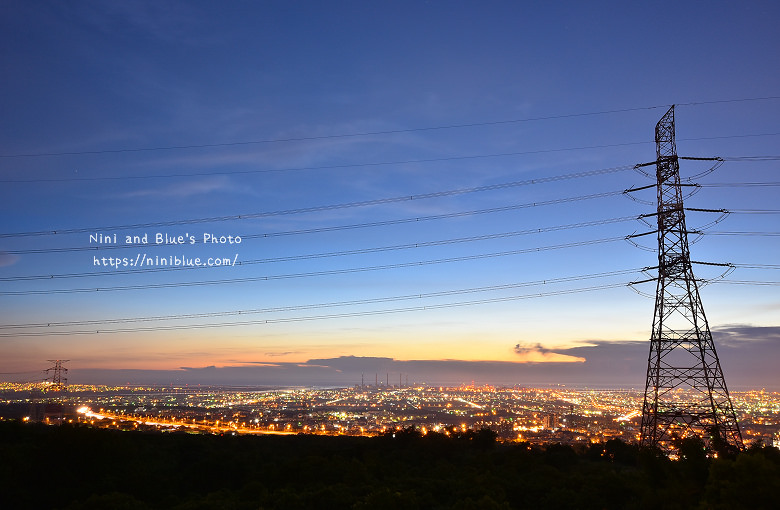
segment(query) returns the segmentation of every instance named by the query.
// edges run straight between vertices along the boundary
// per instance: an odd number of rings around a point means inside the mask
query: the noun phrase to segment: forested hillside
[[[700,443],[691,440],[682,446],[683,459],[674,462],[615,440],[580,450],[558,444],[542,448],[521,444],[498,444],[490,431],[468,432],[452,438],[438,433],[421,436],[411,429],[376,438],[305,436],[270,436],[256,437],[122,432],[69,426],[51,427],[0,422],[0,476],[3,508],[122,509],[282,509],[313,508],[400,509],[620,508],[691,509],[773,508],[780,490],[780,450],[756,447],[729,458],[708,458]]]

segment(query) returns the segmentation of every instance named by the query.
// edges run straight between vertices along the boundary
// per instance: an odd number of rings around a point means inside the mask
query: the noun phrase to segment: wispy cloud
[[[19,257],[15,255],[0,251],[0,267],[10,266],[15,264],[19,259]]]
[[[555,362],[585,362],[586,358],[579,356],[573,356],[557,352],[544,347],[540,343],[530,344],[523,344],[517,343],[513,349],[518,356],[518,361],[524,363]]]
[[[187,182],[171,184],[164,186],[153,188],[145,188],[127,192],[122,194],[121,198],[129,199],[150,198],[157,198],[161,197],[182,199],[200,195],[208,194],[218,192],[233,191],[234,187],[226,176],[217,176],[200,179],[194,179]]]
[[[753,342],[767,342],[771,341],[776,342],[780,341],[780,326],[754,326],[746,324],[730,324],[719,326],[713,329],[714,338],[717,343],[732,346],[738,346],[742,344]]]
[[[524,355],[528,354],[532,352],[536,352],[542,354],[546,354],[552,351],[543,347],[540,343],[532,344],[521,344],[517,343],[514,348],[515,353],[520,355]]]

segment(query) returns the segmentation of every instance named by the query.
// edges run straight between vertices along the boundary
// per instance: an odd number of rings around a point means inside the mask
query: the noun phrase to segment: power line
[[[510,237],[597,226],[629,221],[639,219],[635,216],[627,216],[565,225],[561,225],[516,231],[431,241],[424,241],[403,244],[308,254],[303,254],[269,258],[249,260],[237,262],[235,266],[240,266],[316,259],[403,250],[506,238]],[[80,273],[20,276],[12,277],[0,277],[0,281],[21,281],[44,280],[131,274],[177,270],[205,268],[207,266],[196,266],[192,267],[155,267],[148,269],[143,268],[126,270]],[[759,236],[779,236],[780,232],[703,231],[699,230],[690,231],[702,235]],[[5,253],[23,253],[23,251],[9,251]]]
[[[499,252],[402,263],[352,268],[317,271],[298,273],[215,280],[118,286],[65,289],[32,290],[22,291],[0,291],[0,295],[42,295],[118,291],[199,286],[240,283],[321,276],[403,268],[474,260],[561,249],[594,245],[624,240],[623,236],[584,241]]]
[[[709,283],[718,284],[726,284],[747,285],[770,286],[780,285],[780,281],[766,281],[744,280],[721,280],[719,281],[714,281]]]
[[[374,162],[304,167],[279,168],[251,170],[240,170],[147,175],[54,178],[38,179],[0,180],[0,183],[26,183],[49,182],[91,181],[120,180],[130,179],[134,180],[158,178],[170,178],[204,176],[253,174],[302,171],[311,170],[323,170],[353,168],[427,163],[504,157],[533,154],[605,148],[653,143],[648,141],[611,144],[549,149],[479,155],[453,156],[437,158],[403,160],[386,162]]]
[[[517,231],[432,241],[424,241],[413,243],[347,250],[309,254],[303,254],[279,257],[241,261],[234,264],[239,266],[324,258],[410,249],[504,238],[508,237],[582,228],[636,220],[637,216],[627,216],[565,225],[561,225]],[[98,272],[22,276],[8,277],[0,277],[0,281],[18,281],[47,280],[85,277],[136,274],[164,271],[204,268],[207,266],[195,266],[191,267],[158,267],[111,271],[96,271]]]
[[[773,187],[780,186],[780,182],[774,181],[776,182],[747,182],[725,183],[717,183],[697,184],[696,187]]]
[[[60,229],[41,231],[32,231],[9,233],[0,233],[0,238],[58,235],[102,231],[127,230],[167,226],[186,225],[202,223],[231,221],[333,210],[429,199],[510,188],[615,173],[636,168],[625,164],[624,166],[547,177],[482,186],[449,190],[416,195],[408,195],[355,202],[317,206],[312,207],[225,216],[177,220],[136,224]],[[715,183],[690,185],[697,188],[708,187],[771,187],[780,186],[780,182],[745,182],[741,183]],[[622,190],[618,192],[611,192],[586,196],[607,196],[637,190]],[[315,231],[325,231],[319,228]],[[96,247],[86,249],[100,249]],[[581,199],[575,196],[574,200]]]
[[[768,181],[766,182],[742,182],[720,183],[682,183],[681,186],[695,189],[684,198],[686,198],[694,194],[701,188],[732,187],[773,187],[780,186],[780,182],[776,181]],[[655,185],[649,185],[647,186],[630,188],[623,191],[628,197],[632,197],[628,193],[655,188]],[[644,203],[646,201],[639,201]]]
[[[730,157],[722,157],[723,161],[746,162],[776,161],[780,160],[780,156],[732,156]]]
[[[564,225],[536,228],[517,231],[488,234],[432,241],[426,241],[379,247],[365,248],[324,253],[287,256],[249,261],[240,261],[235,265],[288,261],[389,251],[436,246],[495,239],[524,235],[610,224],[640,219],[636,216],[626,216]],[[4,253],[17,255],[24,254],[56,253],[78,251],[86,251],[159,247],[170,247],[170,245],[160,244],[145,244],[113,245],[78,247],[50,248],[19,250],[5,250]],[[241,236],[242,240],[247,239],[266,238],[266,234],[252,234]],[[24,279],[51,279],[51,275]],[[0,281],[12,281],[5,278],[0,278]],[[197,240],[194,244],[205,244]]]
[[[727,135],[704,137],[683,138],[679,138],[678,141],[699,141],[716,140],[725,139],[746,138],[759,137],[780,136],[780,133],[776,132],[771,133],[759,133],[751,134],[731,135]]]
[[[111,149],[84,151],[38,152],[0,155],[0,158],[23,158],[55,156],[88,155],[162,151],[207,148],[226,147],[248,145],[259,145],[285,142],[306,141],[358,137],[428,131],[490,126],[570,118],[603,115],[666,108],[670,105],[657,105],[653,106],[628,108],[556,115],[504,120],[467,123],[399,129],[325,135],[281,138],[247,141],[150,147]],[[780,96],[768,96],[764,97],[731,99],[697,102],[679,103],[678,106],[692,106],[723,103],[773,100],[780,99]]]
[[[539,293],[474,300],[399,308],[309,316],[256,320],[192,325],[126,328],[101,330],[24,333],[2,333],[0,337],[35,336],[64,336],[94,334],[157,331],[183,329],[202,329],[207,328],[282,323],[378,315],[439,309],[495,303],[526,299],[538,298],[603,290],[628,286],[628,283],[615,283],[582,288],[569,289]]]
[[[409,249],[502,238],[514,236],[589,227],[628,221],[638,219],[634,216],[627,216],[600,220],[517,231],[432,241],[426,241],[414,243],[329,252],[250,260],[239,262],[235,265],[249,265],[324,258]],[[47,280],[86,277],[119,275],[202,268],[206,266],[194,267],[170,267],[123,270],[118,271],[39,275],[8,277],[0,277],[0,281],[18,281]],[[700,234],[708,235],[779,236],[780,232],[729,232],[713,231],[703,232],[695,231]]]
[[[402,160],[386,162],[372,162],[306,167],[273,168],[267,169],[219,171],[142,175],[87,177],[44,178],[36,179],[0,179],[0,183],[28,183],[61,182],[112,181],[119,180],[137,180],[163,178],[196,177],[224,175],[244,175],[315,170],[327,170],[352,168],[386,166],[408,164],[420,164],[436,162],[455,161],[536,154],[572,151],[609,148],[635,145],[652,144],[652,141],[636,141],[622,143],[547,149],[478,155],[454,156],[435,158]],[[698,141],[722,139],[751,137],[778,136],[780,133],[759,133],[761,134],[728,135],[709,137],[687,138],[681,138],[680,141]],[[749,156],[739,157],[721,158],[727,161],[754,162],[779,160],[780,156]]]
[[[588,227],[628,221],[638,218],[634,216],[625,216],[592,221],[500,233],[432,241],[423,241],[414,243],[320,253],[296,255],[281,257],[240,261],[235,265],[248,265],[352,255],[409,249],[494,239],[523,235]],[[80,273],[50,274],[8,277],[0,277],[0,281],[21,281],[44,280],[134,274],[139,274],[139,269],[103,271]],[[773,232],[710,231],[702,232],[700,228],[697,233],[705,235],[764,236],[776,236],[780,233]],[[97,249],[94,247],[47,249],[33,250],[14,250],[4,252],[14,254],[71,251]],[[143,268],[144,273],[206,268],[203,266],[187,267],[159,267]],[[467,212],[390,221],[394,223],[416,221],[455,215],[470,214],[476,211]],[[723,210],[717,212],[732,213],[780,213],[780,210]],[[301,231],[282,232],[250,235],[242,236],[248,238],[261,238],[303,232]],[[328,227],[313,229],[318,231],[345,228],[354,228],[366,226],[365,224]],[[130,248],[160,246],[166,245],[134,245],[106,246],[100,248]],[[508,207],[515,208],[540,204],[536,203]],[[583,197],[573,197],[565,200],[579,199]]]
[[[138,317],[112,319],[16,324],[8,324],[0,325],[0,329],[21,329],[110,324],[179,320],[199,318],[209,318],[216,317],[292,311],[371,304],[457,295],[497,291],[532,286],[555,284],[559,283],[616,276],[636,273],[642,271],[642,268],[637,268],[548,279],[488,286],[395,296],[391,296],[356,300],[319,303],[256,309],[251,309],[201,313]]]
[[[779,214],[780,210],[776,209],[729,209],[728,212],[732,214]]]
[[[780,232],[776,232],[736,231],[708,231],[706,232],[701,232],[702,234],[707,235],[732,236],[763,236],[767,237],[780,236]]]
[[[214,222],[249,219],[335,210],[420,200],[504,189],[551,182],[610,174],[633,169],[633,165],[624,165],[616,167],[517,181],[475,187],[454,189],[415,195],[407,195],[353,202],[284,210],[204,218],[191,219],[113,226],[61,229],[42,231],[34,231],[10,233],[0,233],[0,238],[65,234],[104,231],[123,230]]]
[[[404,224],[463,217],[477,215],[511,211],[515,210],[545,206],[615,196],[623,194],[623,190],[570,197],[490,208],[433,215],[351,224],[272,232],[257,235],[264,238],[328,232]],[[68,234],[73,232],[56,231],[57,234]],[[147,246],[134,244],[124,246],[135,247]],[[89,232],[94,230],[85,230]]]
[[[545,201],[505,206],[495,208],[449,213],[434,215],[381,221],[304,229],[258,234],[263,237],[271,237],[306,234],[392,225],[453,218],[481,214],[503,212],[525,208],[529,208],[599,198],[621,195],[624,191],[614,191]],[[103,271],[83,273],[52,274],[11,277],[0,277],[0,281],[41,280],[64,278],[85,277],[129,274],[138,273],[136,269],[118,270],[108,272]],[[154,272],[188,270],[195,269],[205,269],[205,266],[188,267],[160,267],[144,268],[145,273]],[[241,264],[247,264],[251,261],[241,261]],[[145,245],[128,245],[134,247],[140,247]]]
[[[114,149],[83,151],[44,152],[0,155],[0,158],[21,158],[61,156],[109,154],[162,151],[240,146],[269,144],[287,142],[308,141],[347,138],[416,132],[490,126],[539,121],[610,114],[654,109],[664,107],[669,105],[662,105],[658,106],[631,108],[582,113],[577,113],[516,119],[456,124],[411,128],[325,135],[267,139],[250,141],[199,144],[177,145],[150,147]]]
[[[704,101],[694,102],[680,103],[676,103],[675,106],[693,106],[714,104],[718,104],[739,102],[743,102],[758,101],[780,99],[780,96],[767,96],[765,97],[747,98],[743,98],[720,100]]]
[[[621,195],[639,189],[628,189],[521,204],[484,209],[408,218],[353,224],[257,234],[240,235],[242,239],[264,238],[315,233],[411,223],[491,213],[577,201]],[[267,216],[297,213],[302,209],[210,218],[194,219],[131,225],[109,226],[88,228],[64,229],[0,234],[0,238],[32,236],[55,235],[126,229],[193,224],[201,222],[239,220]],[[18,250],[3,250],[8,254],[27,254],[80,251],[94,251],[118,249],[161,247],[171,247],[165,244],[134,244],[108,245],[104,244],[95,246],[50,248]],[[698,184],[691,185],[697,188],[708,187],[759,187],[763,186],[774,187],[780,185],[780,182],[745,182],[743,183],[722,183]],[[779,214],[780,210],[770,209],[725,209],[711,212],[722,212],[730,214]],[[405,200],[428,198],[433,195],[456,194],[445,191],[432,194],[398,198]],[[467,190],[453,190],[457,192],[467,193],[478,191],[485,191],[486,186]],[[516,182],[489,186],[504,188],[523,184]],[[338,208],[352,206],[358,206],[353,203],[320,207],[325,208]],[[520,182],[528,184],[541,183],[540,179]],[[394,199],[379,199],[371,202],[387,202]],[[554,176],[546,179],[559,179],[568,176]],[[611,171],[620,171],[628,167],[617,167],[621,170],[605,169]],[[47,275],[43,278],[53,278],[58,276]],[[205,244],[196,240],[192,244]],[[0,281],[9,281],[1,277]],[[744,235],[735,232],[733,235]]]

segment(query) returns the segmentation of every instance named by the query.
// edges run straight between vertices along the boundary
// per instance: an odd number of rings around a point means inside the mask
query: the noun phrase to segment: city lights
[[[360,386],[325,389],[319,388],[267,389],[213,387],[118,387],[75,385],[56,397],[63,408],[65,419],[104,428],[214,434],[265,434],[282,435],[301,434],[375,436],[404,429],[415,430],[424,435],[432,432],[449,435],[489,428],[502,440],[544,444],[550,443],[585,444],[613,439],[636,443],[641,417],[642,391],[634,389],[544,388],[476,386],[444,387],[416,386]],[[732,393],[746,443],[758,441],[768,444],[780,440],[777,434],[780,424],[780,393],[756,390]],[[35,408],[28,385],[3,384],[4,404],[24,403]],[[46,422],[45,417],[31,414],[24,420]]]

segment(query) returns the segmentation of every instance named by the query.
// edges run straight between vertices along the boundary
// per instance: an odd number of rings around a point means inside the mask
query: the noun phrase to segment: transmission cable
[[[0,158],[22,158],[62,156],[108,154],[161,151],[255,145],[289,142],[335,139],[393,134],[491,126],[559,119],[601,115],[654,109],[668,107],[668,104],[648,107],[642,107],[590,112],[494,121],[467,123],[411,128],[325,135],[279,138],[248,141],[166,146],[78,151],[46,152],[10,154],[0,155]]]
[[[756,269],[780,269],[780,265],[776,264],[764,264],[742,263],[734,263],[733,266],[737,268]]]
[[[736,214],[780,214],[780,210],[776,209],[728,209],[729,213]]]
[[[456,218],[477,215],[511,211],[515,210],[587,200],[621,195],[625,192],[622,190],[570,197],[490,208],[433,215],[350,224],[283,231],[264,233],[256,236],[266,238],[285,236],[309,234],[346,230],[377,227],[436,220]],[[158,245],[129,244],[122,247],[149,247]]]
[[[702,187],[773,187],[780,186],[780,182],[775,181],[773,182],[747,182],[725,183],[714,183],[698,184],[695,186]]]
[[[326,211],[368,206],[444,197],[480,192],[490,191],[558,181],[609,174],[634,169],[630,164],[621,166],[582,172],[481,186],[448,190],[414,195],[407,195],[353,202],[265,212],[225,216],[123,225],[82,228],[77,228],[9,233],[0,233],[0,238],[62,234],[120,230],[128,230],[155,227],[250,219]]]
[[[85,155],[140,152],[175,150],[205,148],[268,144],[284,142],[305,141],[358,137],[453,129],[489,126],[570,118],[602,115],[668,108],[671,104],[650,106],[565,114],[494,121],[489,121],[433,126],[399,129],[298,137],[293,137],[234,142],[179,145],[82,151],[45,152],[10,154],[0,154],[0,158],[24,158],[54,156]],[[745,98],[699,102],[677,103],[676,106],[692,106],[736,102],[759,101],[780,99],[779,95],[754,98]]]
[[[724,161],[747,162],[775,161],[780,160],[780,156],[739,156],[721,157]]]
[[[255,309],[238,310],[185,314],[107,319],[85,320],[40,323],[6,324],[0,325],[0,329],[21,329],[92,325],[181,320],[199,318],[206,318],[292,311],[360,305],[419,299],[497,291],[525,287],[601,278],[623,275],[640,272],[643,268],[636,268],[597,273],[523,282],[518,282],[505,284],[422,293],[344,301],[329,302]]]
[[[709,231],[705,232],[696,232],[705,235],[732,236],[763,236],[767,237],[780,236],[780,232],[771,232],[749,231]]]
[[[26,183],[83,181],[132,180],[163,178],[192,177],[206,176],[233,175],[292,172],[314,170],[325,170],[398,165],[431,163],[436,162],[456,161],[535,154],[593,149],[599,149],[653,143],[652,141],[641,141],[637,142],[629,142],[565,148],[545,149],[504,153],[476,155],[453,156],[434,158],[402,160],[386,162],[374,162],[302,167],[277,168],[248,170],[214,171],[171,174],[141,175],[115,176],[87,177],[45,178],[35,179],[0,179],[0,183]]]
[[[123,328],[102,330],[14,333],[0,333],[0,337],[37,336],[64,336],[94,334],[175,330],[180,329],[199,329],[220,327],[297,322],[328,319],[369,316],[397,313],[419,311],[504,302],[516,300],[538,298],[587,292],[623,287],[627,287],[628,283],[614,283],[582,288],[568,289],[539,293],[446,303],[399,308],[309,316],[256,320],[190,325],[179,325],[152,327]]]
[[[583,228],[636,220],[636,216],[627,216],[565,225],[546,227],[517,231],[466,237],[377,247],[308,254],[302,254],[270,258],[249,260],[236,262],[234,266],[261,264],[324,258],[400,250],[488,240],[579,228]],[[147,269],[142,262],[137,266],[143,269],[136,269],[113,271],[103,271],[54,275],[41,275],[6,277],[0,277],[0,281],[16,281],[47,280],[80,277],[105,276],[123,274],[137,274],[170,270],[176,270],[206,268],[208,266],[176,267],[154,267]]]
[[[610,224],[639,219],[635,216],[626,216],[564,225],[537,228],[518,231],[489,234],[433,241],[425,241],[396,245],[340,251],[316,254],[296,255],[235,263],[236,265],[297,260],[369,253],[435,246],[503,238],[524,235]],[[23,254],[57,253],[64,252],[122,249],[160,247],[172,247],[164,244],[133,244],[125,245],[117,244],[80,247],[49,248],[18,250],[4,250],[4,253],[16,255]],[[241,235],[242,241],[246,239],[265,238],[265,234]],[[50,275],[24,279],[48,279],[53,277]],[[198,244],[209,244],[197,241],[186,246]],[[0,281],[10,281],[1,277]]]
[[[320,276],[372,271],[413,267],[437,264],[467,261],[553,250],[594,245],[624,240],[626,236],[619,236],[585,241],[581,241],[562,244],[491,253],[437,259],[375,266],[327,270],[288,274],[273,275],[228,279],[169,283],[147,284],[90,288],[36,290],[16,291],[0,291],[0,295],[38,295],[117,291],[214,285],[239,283]]]
[[[763,281],[741,280],[722,280],[720,281],[716,281],[711,283],[718,284],[727,284],[746,285],[773,286],[780,285],[780,281]]]

